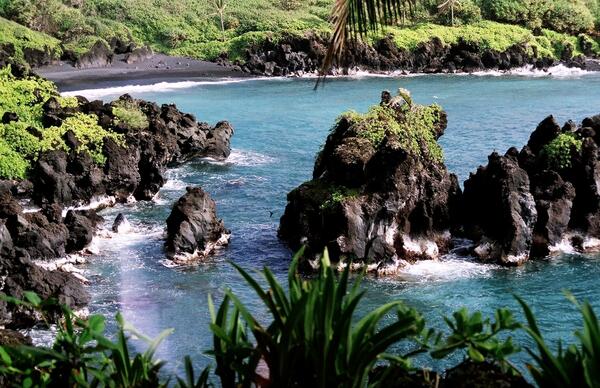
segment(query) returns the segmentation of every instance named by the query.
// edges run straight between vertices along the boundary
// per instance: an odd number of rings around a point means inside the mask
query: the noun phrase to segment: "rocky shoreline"
[[[88,206],[98,198],[109,198],[108,204],[152,200],[166,181],[165,174],[166,169],[198,157],[208,157],[218,160],[226,159],[231,152],[230,141],[234,131],[230,124],[224,121],[212,126],[198,122],[194,116],[180,112],[174,105],[159,105],[125,95],[110,103],[91,101],[79,96],[73,104],[65,104],[58,95],[49,97],[42,105],[42,131],[52,131],[65,125],[71,125],[73,118],[90,117],[99,128],[107,130],[111,135],[101,139],[101,149],[84,148],[87,132],[81,132],[77,125],[65,131],[60,140],[66,146],[41,151],[31,165],[27,180],[0,181],[0,270],[2,274],[0,293],[22,299],[25,291],[33,291],[43,298],[53,298],[74,309],[82,308],[89,302],[89,296],[84,286],[85,279],[71,272],[72,262],[63,258],[80,252],[88,247],[103,220],[94,209],[76,210]],[[0,324],[9,330],[34,326],[40,318],[35,311],[3,300],[0,304]],[[16,113],[4,112],[2,124],[18,123],[20,119]],[[25,69],[15,66],[13,72],[15,77],[32,77]],[[117,231],[127,222],[122,216],[115,224]],[[29,128],[29,132],[34,136],[41,136],[39,129]],[[213,243],[211,235],[203,237],[203,243]],[[209,216],[217,217],[213,210],[203,221],[212,222]],[[52,262],[60,258],[64,265]],[[220,240],[220,236],[215,236],[214,244]]]
[[[392,36],[387,36],[370,45],[359,41],[350,42],[347,52],[342,62],[337,64],[337,73],[347,74],[349,70],[359,70],[377,73],[401,72],[406,74],[417,73],[433,74],[440,73],[469,73],[494,70],[505,71],[521,68],[529,65],[538,70],[547,70],[553,66],[561,64],[571,68],[577,68],[592,71],[600,71],[600,62],[593,54],[592,49],[584,50],[584,55],[574,55],[574,47],[568,45],[562,53],[562,58],[556,59],[540,55],[535,47],[520,44],[514,45],[502,52],[481,47],[476,44],[461,40],[454,44],[444,44],[439,37],[420,44],[412,51],[397,48]],[[327,37],[312,32],[301,35],[287,35],[275,41],[268,39],[261,43],[250,46],[246,51],[244,61],[231,64],[225,56],[216,62],[226,65],[234,66],[249,74],[265,76],[300,76],[306,74],[315,74],[320,71],[327,51],[328,42]]]
[[[528,144],[520,151],[513,147],[504,154],[492,153],[487,166],[481,166],[464,184],[464,192],[459,186],[457,177],[447,172],[437,141],[446,127],[446,114],[437,106],[426,107],[413,104],[408,92],[401,89],[398,97],[391,97],[389,92],[383,92],[381,104],[374,107],[365,115],[343,114],[332,131],[316,161],[313,179],[289,193],[287,206],[280,223],[279,236],[294,250],[306,245],[305,268],[327,247],[333,260],[341,265],[351,262],[358,268],[364,267],[380,275],[393,274],[408,264],[420,260],[435,260],[452,248],[453,239],[470,239],[474,244],[461,250],[463,254],[472,256],[483,262],[511,266],[521,265],[529,260],[544,258],[567,245],[577,252],[592,252],[600,249],[600,190],[598,186],[600,166],[600,115],[585,119],[580,125],[570,121],[561,127],[552,116],[545,119],[532,134]]]

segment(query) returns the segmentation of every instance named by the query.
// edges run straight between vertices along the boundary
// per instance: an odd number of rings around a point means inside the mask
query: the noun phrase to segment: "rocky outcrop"
[[[74,308],[82,307],[89,302],[89,295],[79,280],[69,273],[57,271],[48,271],[34,264],[30,253],[31,249],[25,249],[21,246],[24,236],[16,235],[19,239],[13,240],[14,232],[9,230],[10,219],[1,219],[0,224],[0,272],[2,279],[0,286],[0,293],[18,298],[24,298],[24,291],[32,291],[38,294],[42,299],[55,298],[61,303]],[[0,323],[8,328],[15,328],[30,327],[39,321],[38,313],[26,307],[8,303],[0,300]],[[29,237],[34,238],[35,234],[30,232]]]
[[[111,230],[115,233],[124,233],[128,232],[131,228],[131,226],[126,217],[121,213],[119,213],[115,219],[112,226]]]
[[[279,235],[294,250],[306,244],[308,258],[316,257],[326,246],[335,261],[353,260],[381,273],[395,270],[403,263],[424,259],[434,259],[448,250],[455,211],[461,194],[456,176],[449,174],[441,159],[441,150],[436,142],[446,127],[446,114],[437,107],[424,107],[413,105],[408,96],[405,102],[384,92],[382,106],[372,110],[373,116],[343,116],[328,137],[323,150],[317,158],[312,181],[306,183],[289,193],[287,206],[280,225]],[[405,125],[409,120],[419,122],[423,119],[423,125],[416,127]],[[387,128],[377,132],[382,126]]]
[[[185,195],[180,198],[174,206],[170,215],[167,220],[167,240],[165,244],[165,248],[168,258],[177,263],[181,263],[194,259],[202,259],[213,253],[217,249],[229,243],[230,231],[226,229],[222,220],[218,219],[216,212],[216,204],[205,191],[200,188],[194,188],[188,187]]]
[[[105,42],[99,40],[91,47],[89,51],[82,55],[78,57],[75,63],[75,67],[80,69],[89,68],[93,68],[106,67],[112,64],[113,60],[114,53],[108,46]]]
[[[123,60],[128,64],[139,63],[151,58],[155,55],[153,51],[149,46],[142,47],[136,48],[126,54]]]
[[[558,62],[551,58],[539,56],[535,48],[531,49],[524,45],[515,45],[502,52],[483,48],[475,44],[461,40],[454,44],[446,45],[438,37],[420,44],[412,51],[398,48],[392,36],[386,36],[370,46],[359,41],[350,42],[342,62],[336,65],[341,69],[358,69],[379,72],[402,71],[410,73],[438,73],[471,72],[487,70],[506,70],[531,65],[539,69],[546,69]],[[303,35],[290,35],[279,38],[275,41],[269,39],[248,48],[243,63],[237,63],[243,71],[257,75],[278,76],[299,75],[320,71],[328,46],[328,36],[310,32]],[[574,57],[566,52],[562,62],[569,66],[585,68],[588,64],[593,67],[594,62],[588,61],[582,56]]]
[[[561,127],[551,115],[541,123],[532,134],[528,143],[520,152],[512,147],[503,157],[495,153],[491,155],[487,166],[482,167],[465,182],[463,214],[465,236],[474,240],[476,244],[474,252],[479,258],[507,265],[520,264],[530,258],[542,257],[568,246],[583,252],[600,249],[600,156],[598,149],[600,126],[600,115],[585,119],[580,126],[570,121]]]
[[[230,155],[230,140],[234,129],[226,122],[220,122],[214,128],[205,123],[198,123],[193,115],[181,113],[174,105],[159,106],[153,103],[133,99],[125,94],[117,103],[105,104],[99,101],[90,102],[81,97],[78,108],[62,108],[52,98],[44,106],[44,125],[59,125],[63,120],[79,111],[96,115],[100,126],[113,129],[124,136],[125,144],[119,144],[111,139],[105,139],[103,153],[107,159],[103,166],[96,164],[87,153],[78,152],[78,142],[73,133],[67,133],[66,143],[71,146],[69,151],[57,150],[42,154],[34,165],[31,175],[34,186],[34,199],[39,204],[53,204],[72,205],[88,203],[96,196],[113,196],[117,202],[126,202],[131,195],[138,200],[150,200],[165,182],[164,173],[165,169],[197,157],[210,157],[221,160]],[[113,107],[119,103],[138,107],[148,120],[145,128],[133,128],[117,119],[113,113]]]
[[[407,91],[400,90],[398,98],[384,91],[381,104],[364,115],[354,113],[343,115],[334,127],[316,161],[313,178],[288,194],[288,203],[280,224],[279,235],[294,251],[305,245],[308,259],[319,255],[326,247],[335,261],[351,260],[381,273],[387,273],[405,262],[436,258],[447,251],[453,237],[473,241],[471,248],[460,250],[485,262],[511,266],[520,265],[532,258],[541,258],[563,249],[583,252],[600,251],[600,115],[587,118],[579,125],[570,120],[561,127],[551,115],[539,124],[521,151],[513,147],[504,154],[491,153],[486,166],[480,166],[464,184],[464,194],[460,189],[455,176],[448,173],[441,159],[437,140],[444,132],[447,117],[438,107],[421,107],[414,105]],[[423,123],[430,123],[430,132]]]
[[[519,167],[516,155],[509,153],[503,157],[496,153],[490,155],[488,165],[481,168],[465,182],[464,193],[465,212],[463,213],[465,229],[468,236],[478,242],[475,252],[480,259],[510,265],[518,265],[527,260],[533,239],[533,230],[538,218],[535,201],[531,191],[530,182],[527,172]]]
[[[63,210],[61,206],[56,204],[44,205],[40,211],[26,212],[15,198],[8,192],[1,192],[0,197],[0,220],[11,237],[11,244],[26,253],[29,258],[37,260],[42,260],[59,258],[71,253],[83,250],[92,240],[96,227],[103,219],[92,210],[82,211],[69,210],[65,217],[62,216]]]

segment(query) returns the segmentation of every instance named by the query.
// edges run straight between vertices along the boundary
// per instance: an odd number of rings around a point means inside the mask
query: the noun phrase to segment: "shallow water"
[[[229,286],[261,316],[260,304],[227,262],[232,260],[249,269],[258,269],[267,264],[281,277],[287,271],[290,253],[276,238],[278,222],[286,203],[286,193],[310,177],[315,156],[337,116],[348,108],[362,111],[378,101],[381,89],[409,88],[418,103],[439,103],[449,112],[449,126],[442,140],[448,167],[463,180],[483,162],[492,150],[503,152],[510,146],[522,147],[537,123],[552,113],[561,121],[572,118],[579,122],[585,117],[600,112],[600,74],[573,77],[463,76],[424,76],[408,78],[369,77],[349,79],[330,79],[322,90],[313,91],[314,79],[263,80],[216,84],[189,84],[185,87],[127,88],[134,96],[163,103],[176,103],[181,110],[194,113],[199,119],[213,123],[226,118],[235,126],[232,157],[225,163],[197,161],[169,172],[169,181],[154,202],[123,205],[104,211],[108,227],[119,212],[124,212],[133,226],[133,232],[97,240],[101,255],[90,260],[86,270],[93,299],[89,310],[110,315],[121,309],[126,318],[143,332],[154,335],[166,328],[176,329],[161,348],[160,356],[169,361],[169,369],[180,369],[183,354],[191,354],[199,365],[209,364],[210,358],[202,353],[212,345],[208,324],[207,294],[219,299],[224,289]],[[401,299],[422,311],[432,322],[441,323],[441,316],[464,306],[489,313],[502,306],[517,306],[511,294],[519,294],[532,304],[550,339],[572,338],[570,332],[581,320],[562,293],[562,289],[570,289],[575,295],[600,305],[600,258],[565,255],[542,262],[531,263],[519,269],[505,269],[480,264],[450,256],[439,262],[425,262],[409,267],[400,277],[367,281],[368,292],[361,311],[394,299]],[[233,233],[231,246],[209,263],[186,269],[169,269],[161,264],[163,229],[171,206],[188,185],[201,185],[217,201],[219,214]],[[92,97],[112,98],[111,91],[95,91],[84,93]]]

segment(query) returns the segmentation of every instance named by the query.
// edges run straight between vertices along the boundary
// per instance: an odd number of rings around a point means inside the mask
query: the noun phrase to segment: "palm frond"
[[[329,72],[333,64],[340,61],[346,49],[348,41],[352,38],[361,37],[369,32],[376,31],[380,26],[394,23],[407,7],[411,13],[416,0],[336,0],[333,7],[331,21],[332,19],[333,30],[327,53],[321,71],[321,75],[324,76]]]

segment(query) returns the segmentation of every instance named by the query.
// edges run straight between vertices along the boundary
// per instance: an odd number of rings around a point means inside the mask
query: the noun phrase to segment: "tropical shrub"
[[[348,264],[339,274],[331,265],[326,251],[322,256],[318,272],[313,279],[304,279],[296,272],[300,251],[290,266],[286,291],[267,267],[263,271],[265,287],[241,268],[235,267],[256,293],[267,312],[263,326],[231,290],[227,290],[217,311],[209,296],[209,309],[212,320],[213,346],[209,353],[214,356],[217,366],[215,373],[223,387],[278,386],[314,386],[382,387],[399,384],[398,380],[425,383],[435,386],[440,385],[440,376],[412,366],[411,360],[415,355],[427,353],[435,359],[446,359],[450,356],[463,353],[465,364],[480,363],[500,366],[507,377],[520,374],[508,358],[520,350],[510,336],[514,330],[523,330],[531,339],[534,347],[526,346],[532,361],[525,365],[539,387],[597,387],[600,383],[600,323],[589,302],[579,303],[571,294],[566,295],[578,308],[583,318],[583,328],[575,332],[576,343],[556,347],[547,343],[531,309],[523,300],[517,297],[526,318],[526,324],[518,323],[506,308],[497,309],[493,320],[484,318],[480,312],[470,313],[464,308],[445,319],[449,332],[427,329],[423,317],[415,310],[398,301],[381,306],[362,317],[354,316],[364,293],[360,276],[351,283]],[[117,315],[117,330],[114,341],[105,335],[105,319],[97,314],[85,319],[77,318],[71,310],[53,300],[42,301],[35,293],[23,292],[24,300],[3,296],[3,300],[38,311],[43,322],[59,322],[55,341],[51,348],[26,346],[14,347],[0,346],[0,376],[13,387],[73,386],[82,387],[165,387],[172,380],[161,371],[164,364],[154,358],[157,346],[171,331],[166,329],[155,341],[143,336]],[[185,377],[175,376],[178,388],[212,387],[209,367],[196,375],[190,356],[184,358]],[[145,353],[131,353],[128,334],[148,343]]]
[[[60,305],[54,300],[42,301],[35,293],[25,291],[23,300],[5,297],[3,299],[38,311],[44,319],[59,310],[62,318],[54,343],[51,348],[23,346],[15,348],[0,346],[0,373],[13,387],[44,387],[49,386],[76,387],[161,387],[167,385],[159,381],[159,372],[164,363],[153,359],[158,346],[173,330],[166,330],[153,341],[142,335],[124,321],[121,315],[117,314],[117,341],[113,342],[105,336],[105,319],[100,315],[93,315],[84,320],[77,317],[68,307]],[[130,348],[127,332],[148,343],[147,351],[130,356]]]
[[[102,165],[106,162],[106,158],[103,153],[103,146],[105,138],[109,138],[120,144],[124,144],[124,136],[105,129],[98,125],[98,116],[91,114],[78,113],[73,116],[65,119],[60,127],[51,127],[44,130],[42,139],[40,143],[40,150],[45,151],[57,149],[64,149],[66,152],[69,149],[63,138],[66,133],[72,131],[80,143],[77,152],[85,152],[89,154],[95,163]]]
[[[141,110],[138,104],[134,101],[122,100],[118,100],[113,105],[112,112],[115,117],[115,123],[125,125],[133,129],[145,129],[149,125],[147,117]]]
[[[538,13],[530,13],[529,8],[531,1],[529,0],[482,0],[482,10],[486,18],[497,21],[506,23],[526,25],[530,27],[541,27],[541,20],[537,14]]]
[[[21,78],[17,78],[12,75],[10,65],[0,69],[0,116],[5,112],[11,112],[16,113],[20,121],[32,126],[39,128],[41,127],[42,107],[47,99],[58,94],[55,85],[50,81],[40,78],[32,76]]]
[[[519,352],[520,348],[513,343],[511,335],[502,340],[498,339],[502,333],[516,331],[521,325],[515,320],[511,312],[505,308],[496,310],[495,319],[492,323],[489,319],[484,319],[480,311],[469,315],[467,308],[463,308],[453,314],[452,319],[445,317],[445,321],[451,331],[444,341],[438,343],[431,353],[432,357],[442,359],[457,351],[466,350],[469,359],[475,362],[491,361],[499,364],[505,372],[510,371],[516,372],[508,361],[509,356]]]
[[[582,32],[588,32],[593,30],[595,21],[590,9],[580,0],[558,0],[553,2],[544,18],[544,27],[557,31],[575,34]]]
[[[0,177],[7,179],[20,179],[25,178],[29,164],[20,154],[16,152],[8,145],[4,139],[0,139]]]
[[[453,14],[454,18],[452,21],[452,15],[451,11],[446,11],[442,12],[438,11],[436,20],[441,24],[448,25],[456,25],[456,26],[475,23],[482,20],[481,8],[471,0],[463,0],[458,4],[457,4]]]
[[[575,336],[579,341],[578,345],[572,344],[564,347],[562,343],[558,343],[558,352],[553,352],[544,338],[531,309],[522,299],[517,298],[523,309],[527,322],[524,328],[534,342],[537,348],[537,352],[530,348],[525,348],[535,362],[527,366],[537,384],[541,387],[596,387],[600,386],[600,344],[600,325],[593,309],[589,302],[580,303],[570,294],[566,295],[577,306],[583,318],[583,331],[575,331]]]
[[[572,164],[572,157],[581,151],[582,144],[582,140],[578,138],[574,133],[562,133],[544,147],[542,151],[549,167],[558,170],[570,168]]]
[[[386,304],[368,313],[360,319],[355,318],[356,308],[365,293],[360,290],[360,278],[351,284],[348,265],[338,277],[330,262],[327,251],[322,255],[317,276],[314,280],[304,280],[297,272],[298,261],[302,254],[302,250],[294,258],[288,274],[288,292],[279,284],[270,270],[266,268],[262,272],[269,288],[265,289],[243,269],[234,265],[267,308],[271,319],[267,326],[263,326],[248,310],[231,290],[227,290],[225,298],[216,313],[211,307],[213,322],[211,326],[214,336],[214,353],[217,364],[216,374],[220,377],[224,387],[245,386],[260,382],[274,386],[334,386],[361,387],[367,384],[369,373],[377,362],[386,361],[390,364],[410,369],[410,356],[413,352],[392,355],[386,352],[391,345],[410,340],[424,331],[424,320],[418,312],[398,301]],[[269,369],[267,376],[260,373],[260,361]],[[252,333],[256,343],[250,341],[248,331]],[[390,321],[385,319],[389,314],[396,317]]]

